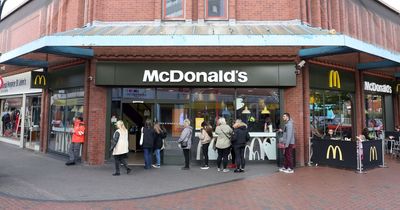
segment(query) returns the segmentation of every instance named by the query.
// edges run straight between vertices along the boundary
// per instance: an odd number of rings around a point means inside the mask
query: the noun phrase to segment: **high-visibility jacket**
[[[78,120],[74,124],[74,128],[72,138],[72,142],[75,143],[82,143],[84,142],[84,138],[85,128],[84,123]]]

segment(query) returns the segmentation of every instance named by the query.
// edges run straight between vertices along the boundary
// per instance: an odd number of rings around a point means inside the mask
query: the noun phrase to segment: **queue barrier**
[[[310,159],[310,163],[313,163],[317,165],[324,165],[342,168],[354,169],[361,173],[364,169],[371,169],[376,167],[380,167],[384,165],[383,146],[382,140],[378,140],[366,141],[362,142],[362,147],[359,147],[358,143],[354,141],[328,140],[315,139],[311,139],[312,149],[312,153]]]

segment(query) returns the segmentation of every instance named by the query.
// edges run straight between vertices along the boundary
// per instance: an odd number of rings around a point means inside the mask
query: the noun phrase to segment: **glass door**
[[[25,119],[24,130],[24,140],[25,146],[26,148],[38,151],[39,150],[40,142],[40,123],[41,101],[41,96],[28,96],[26,99]]]

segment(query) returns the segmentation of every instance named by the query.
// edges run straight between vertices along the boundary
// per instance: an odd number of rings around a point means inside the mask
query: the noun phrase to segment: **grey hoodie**
[[[289,144],[295,144],[294,127],[293,122],[291,119],[287,121],[284,128],[283,135],[282,140],[283,138],[283,143],[285,144],[285,148],[289,146]]]
[[[233,131],[231,127],[225,124],[226,125],[220,125],[216,127],[215,132],[218,136],[216,146],[216,148],[220,149],[224,149],[230,147],[231,145],[231,141],[230,139],[233,133]]]
[[[178,143],[181,143],[182,141],[186,141],[188,142],[188,146],[185,148],[182,149],[191,149],[192,139],[192,134],[193,128],[190,126],[187,127],[185,127],[181,134],[179,140],[178,138]]]

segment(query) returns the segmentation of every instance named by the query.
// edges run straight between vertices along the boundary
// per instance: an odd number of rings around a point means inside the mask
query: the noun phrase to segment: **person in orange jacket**
[[[67,166],[72,165],[74,165],[77,161],[78,160],[81,147],[84,142],[85,127],[84,125],[83,118],[79,116],[74,118],[74,125],[73,130],[72,141],[69,148],[69,161],[68,161],[65,163]]]

